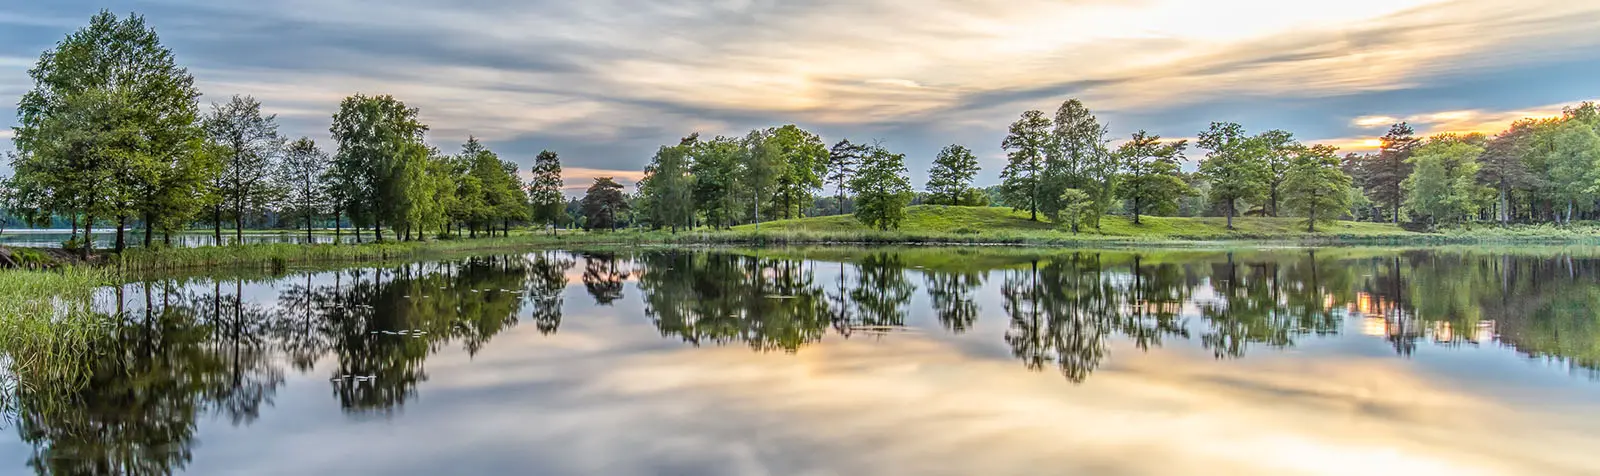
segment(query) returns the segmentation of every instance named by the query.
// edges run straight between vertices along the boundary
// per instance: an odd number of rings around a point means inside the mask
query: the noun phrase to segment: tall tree
[[[860,222],[882,230],[897,228],[904,217],[904,207],[909,204],[913,195],[904,163],[904,155],[893,153],[880,146],[874,146],[861,165],[859,172],[852,180],[850,185],[852,189],[857,191],[855,216]]]
[[[746,154],[741,139],[720,136],[708,141],[702,141],[695,149],[691,169],[694,180],[692,193],[700,213],[704,214],[706,221],[716,227],[732,227],[735,223],[743,202],[737,192],[740,174],[741,158]]]
[[[737,179],[738,187],[747,192],[750,199],[748,206],[751,213],[751,219],[758,230],[761,220],[761,209],[768,199],[772,199],[780,177],[785,169],[782,151],[779,141],[775,140],[775,129],[752,130],[746,136],[743,144],[744,150],[740,158]]]
[[[1306,218],[1307,232],[1315,232],[1318,220],[1328,222],[1336,219],[1350,208],[1352,180],[1341,168],[1341,160],[1337,154],[1337,148],[1325,145],[1316,145],[1308,148],[1303,148],[1294,153],[1281,188],[1285,205],[1293,212]]]
[[[1044,175],[1048,159],[1048,150],[1052,142],[1050,134],[1051,122],[1041,111],[1031,110],[1024,113],[1020,119],[1011,125],[1007,136],[1002,142],[1002,148],[1008,152],[1008,163],[1002,173],[1005,201],[1017,210],[1029,210],[1031,220],[1037,221],[1043,194],[1045,190]]]
[[[976,156],[966,147],[959,145],[949,145],[942,149],[937,156],[926,187],[929,193],[933,195],[937,204],[954,205],[961,205],[971,189],[972,181],[980,169]]]
[[[1151,135],[1142,130],[1133,134],[1131,140],[1119,147],[1116,153],[1122,169],[1123,177],[1117,190],[1117,195],[1129,202],[1134,225],[1141,224],[1140,215],[1143,210],[1162,210],[1169,213],[1176,208],[1176,199],[1188,193],[1188,187],[1182,177],[1178,163],[1187,147],[1186,139],[1163,143],[1159,135]]]
[[[280,171],[281,183],[287,185],[288,199],[293,211],[304,219],[307,243],[311,243],[313,239],[314,220],[328,207],[323,181],[331,163],[331,157],[319,148],[311,138],[302,137],[289,144],[286,150]]]
[[[422,144],[428,127],[416,119],[419,111],[388,95],[368,96],[358,94],[342,100],[339,111],[334,114],[330,133],[339,144],[334,161],[335,175],[351,185],[353,195],[347,213],[358,228],[357,237],[359,241],[359,227],[371,225],[377,242],[383,240],[382,230],[385,223],[394,224],[406,215],[403,184],[399,179],[405,171],[402,167],[409,163],[398,159],[412,146]]]
[[[84,27],[71,34],[44,53],[29,74],[35,84],[18,102],[19,123],[13,141],[19,153],[13,162],[18,179],[53,211],[85,216],[86,233],[93,227],[93,215],[112,216],[118,224],[117,250],[124,246],[123,230],[129,216],[141,212],[149,222],[156,210],[183,212],[181,194],[196,186],[187,172],[199,169],[188,161],[195,157],[198,92],[188,71],[178,66],[171,51],[162,45],[157,35],[138,14],[121,19],[103,9]]]
[[[1120,171],[1116,157],[1108,149],[1108,130],[1079,99],[1068,99],[1057,109],[1052,131],[1053,153],[1048,155],[1046,198],[1060,198],[1067,188],[1074,188],[1090,196],[1093,205],[1079,207],[1081,212],[1086,212],[1092,225],[1098,228],[1100,218],[1116,196],[1115,192]],[[1067,204],[1058,200],[1045,200],[1041,208],[1053,217]]]
[[[1295,141],[1291,133],[1281,130],[1271,130],[1260,134],[1255,138],[1259,143],[1266,167],[1267,189],[1267,199],[1265,210],[1267,215],[1275,217],[1279,216],[1280,193],[1282,185],[1287,179],[1287,175],[1298,153],[1303,147]]]
[[[584,229],[589,230],[604,228],[614,231],[620,216],[628,210],[628,202],[622,191],[623,186],[614,181],[612,177],[598,177],[588,189],[582,201],[582,211],[586,218]]]
[[[1246,135],[1242,126],[1236,123],[1213,122],[1208,130],[1200,134],[1198,144],[1208,150],[1207,158],[1200,163],[1198,170],[1209,179],[1212,199],[1224,205],[1227,218],[1227,229],[1234,230],[1233,219],[1237,214],[1237,205],[1240,200],[1258,200],[1265,194],[1267,167],[1263,159],[1259,142]]]
[[[830,155],[828,148],[819,136],[791,124],[772,130],[770,138],[781,157],[782,164],[777,177],[774,192],[774,206],[784,218],[793,218],[801,216],[805,206],[809,205],[815,198],[815,191],[822,187]]]
[[[661,147],[645,170],[645,176],[639,183],[641,199],[647,210],[646,217],[656,227],[668,227],[675,235],[680,227],[686,228],[692,226],[694,211],[692,192],[692,178],[689,174],[694,143],[690,138],[685,138],[679,145]]]
[[[1406,123],[1399,123],[1392,126],[1388,133],[1380,141],[1380,150],[1378,154],[1366,162],[1365,180],[1362,185],[1371,201],[1387,206],[1391,212],[1391,218],[1394,223],[1399,223],[1400,210],[1404,202],[1403,182],[1411,173],[1411,164],[1408,160],[1420,142],[1414,136],[1414,130]]]
[[[1586,211],[1594,207],[1595,197],[1600,194],[1600,133],[1583,121],[1568,119],[1551,131],[1554,148],[1548,159],[1548,180],[1556,198],[1562,201],[1565,209],[1565,221],[1570,224],[1576,211]]]
[[[534,219],[542,223],[548,223],[551,227],[552,236],[555,236],[559,220],[564,216],[564,206],[562,168],[558,154],[548,150],[543,150],[537,155],[532,170],[533,177],[528,186],[528,192],[533,208]]]
[[[283,191],[273,179],[285,140],[279,135],[275,115],[262,115],[260,103],[252,97],[235,95],[225,104],[213,103],[211,112],[204,120],[205,129],[214,141],[226,148],[227,153],[222,162],[219,196],[220,201],[214,205],[213,219],[220,221],[224,210],[230,211],[234,220],[236,241],[242,242],[242,230],[247,211],[257,210],[279,197]]]
[[[846,138],[837,143],[830,149],[827,168],[826,181],[835,185],[837,196],[836,204],[837,208],[837,214],[845,214],[844,208],[848,183],[854,176],[856,169],[868,153],[870,148],[866,145],[853,143]]]
[[[1538,124],[1537,120],[1520,120],[1512,124],[1509,129],[1494,137],[1487,145],[1483,154],[1480,158],[1479,181],[1496,189],[1497,195],[1495,216],[1502,225],[1508,224],[1511,219],[1511,191],[1517,189],[1531,187],[1535,181],[1525,165],[1524,158],[1530,145],[1530,139]]]

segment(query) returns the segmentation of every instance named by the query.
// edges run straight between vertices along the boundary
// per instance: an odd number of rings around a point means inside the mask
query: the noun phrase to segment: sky
[[[390,94],[420,110],[432,143],[444,151],[457,151],[470,133],[525,170],[541,149],[559,152],[573,188],[604,175],[635,179],[658,147],[688,135],[741,135],[750,129],[794,123],[818,133],[830,144],[842,138],[881,144],[906,155],[912,179],[920,187],[935,154],[948,143],[969,146],[980,158],[979,185],[999,183],[1006,127],[1029,108],[1052,112],[1065,99],[1081,98],[1119,138],[1141,129],[1169,138],[1192,138],[1213,121],[1237,121],[1251,131],[1286,129],[1302,141],[1360,150],[1397,120],[1409,121],[1421,132],[1497,132],[1517,117],[1557,115],[1564,106],[1600,97],[1600,2],[1571,0],[1124,0],[662,0],[467,0],[448,2],[413,0],[49,0],[0,0],[0,139],[10,139],[17,99],[33,85],[27,71],[44,52],[102,8],[142,14],[195,77],[205,105],[238,93],[257,97],[290,137],[308,136],[332,150],[327,127],[340,99],[355,93]],[[1205,153],[1190,149],[1191,163]]]

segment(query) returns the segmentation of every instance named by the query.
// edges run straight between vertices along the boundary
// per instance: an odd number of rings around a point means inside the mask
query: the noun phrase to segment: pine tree
[[[560,219],[565,216],[564,207],[562,168],[558,154],[548,150],[543,150],[536,157],[531,171],[533,176],[528,185],[528,193],[533,209],[534,219],[550,225],[552,237],[556,235]]]
[[[1008,136],[1002,141],[1002,148],[1008,151],[1008,164],[1002,172],[1005,201],[1015,209],[1030,211],[1030,220],[1037,221],[1041,203],[1043,199],[1041,194],[1045,192],[1045,175],[1048,158],[1047,154],[1052,142],[1050,134],[1051,123],[1041,111],[1031,110],[1024,113],[1020,119],[1011,125]]]

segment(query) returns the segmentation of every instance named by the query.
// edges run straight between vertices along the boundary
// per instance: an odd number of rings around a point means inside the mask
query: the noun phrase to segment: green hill
[[[1030,221],[1027,213],[998,207],[962,207],[921,205],[906,208],[907,215],[899,229],[888,233],[906,235],[914,240],[917,236],[966,235],[973,239],[993,236],[1003,241],[1066,240],[1125,240],[1129,239],[1182,240],[1341,238],[1381,238],[1419,235],[1388,224],[1357,222],[1341,222],[1319,225],[1317,234],[1305,233],[1304,220],[1297,218],[1242,217],[1235,219],[1236,230],[1227,230],[1225,218],[1142,217],[1139,225],[1134,225],[1129,217],[1105,216],[1099,229],[1083,227],[1077,236],[1042,217],[1040,221]],[[882,234],[863,225],[852,216],[842,215],[763,222],[759,227],[762,233],[867,234]],[[754,232],[754,224],[734,228],[739,232]]]

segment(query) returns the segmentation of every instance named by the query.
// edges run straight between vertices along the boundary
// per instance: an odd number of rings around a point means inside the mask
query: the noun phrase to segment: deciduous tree
[[[933,203],[948,205],[962,205],[971,188],[972,180],[980,169],[976,156],[966,147],[959,145],[949,145],[940,151],[934,162],[927,185],[927,191],[934,196]]]

